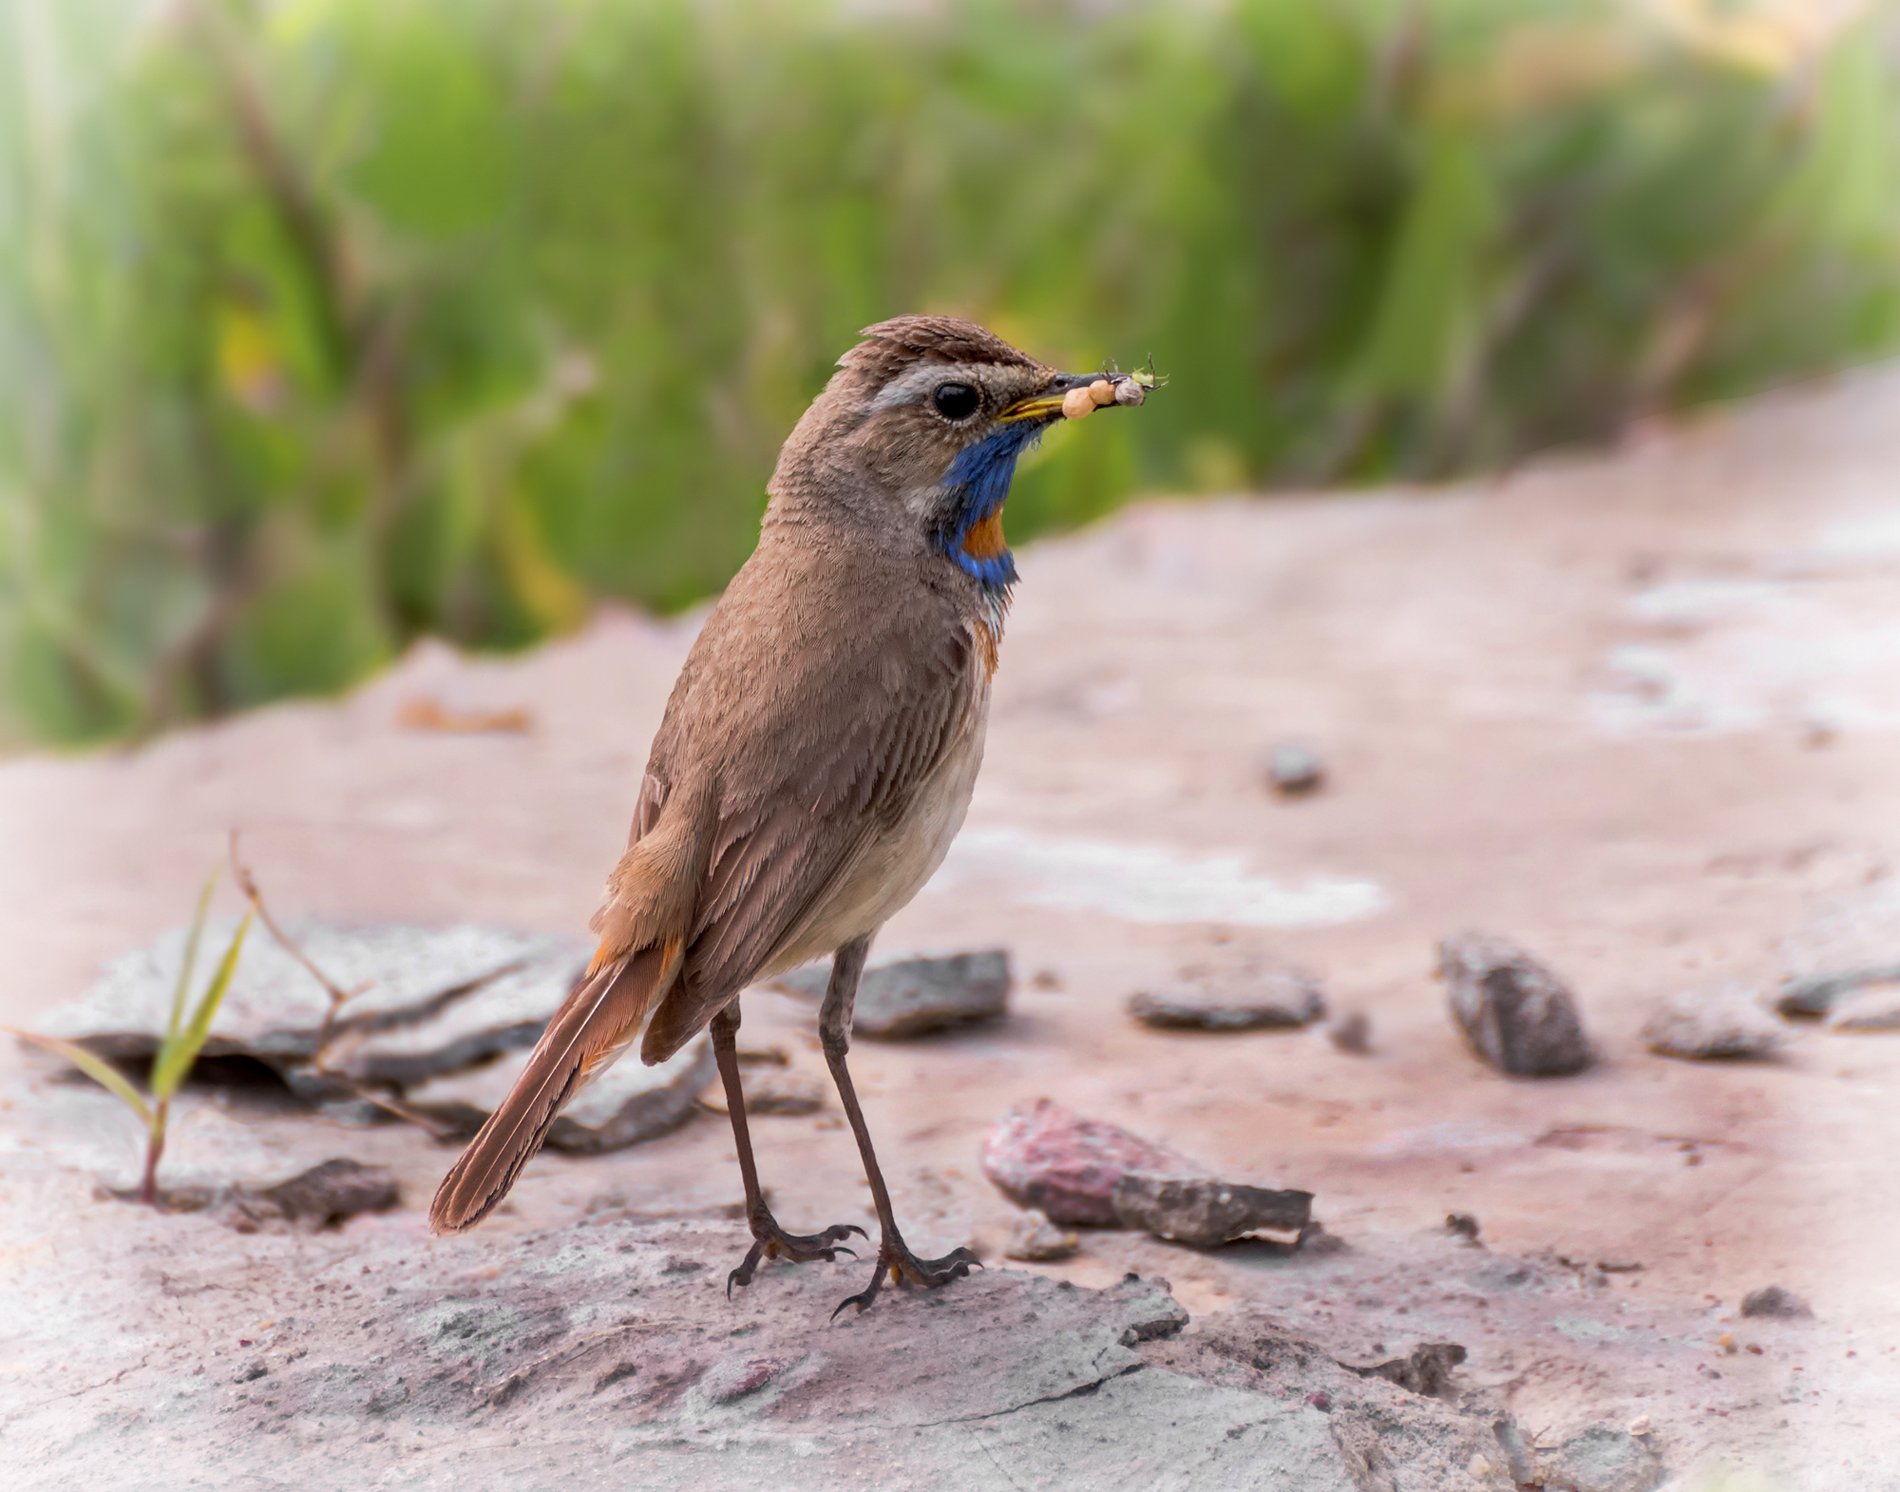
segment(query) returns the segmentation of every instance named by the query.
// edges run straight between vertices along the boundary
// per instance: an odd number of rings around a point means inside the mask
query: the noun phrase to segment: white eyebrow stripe
[[[877,413],[901,405],[916,402],[931,389],[944,382],[962,382],[981,388],[980,378],[983,370],[993,365],[924,363],[909,370],[883,387],[872,402],[870,411]]]

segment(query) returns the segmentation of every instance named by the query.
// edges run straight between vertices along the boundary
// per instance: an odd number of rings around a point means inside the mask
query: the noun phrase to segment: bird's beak
[[[1008,406],[996,417],[1001,422],[1016,422],[1061,417],[1064,396],[1073,389],[1085,387],[1112,376],[1105,372],[1082,374],[1057,373],[1043,389]]]

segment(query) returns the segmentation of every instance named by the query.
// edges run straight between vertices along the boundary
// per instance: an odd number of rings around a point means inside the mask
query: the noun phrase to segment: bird
[[[822,1051],[861,1156],[880,1231],[871,1283],[838,1306],[871,1307],[885,1282],[934,1289],[981,1262],[969,1248],[920,1259],[903,1240],[847,1063],[854,999],[874,935],[936,871],[963,822],[982,759],[993,676],[1017,571],[1001,521],[1019,458],[1055,423],[1104,403],[1130,379],[1114,372],[1062,374],[972,321],[945,315],[906,315],[865,328],[783,444],[771,479],[756,547],[710,612],[676,680],[640,782],[628,841],[591,923],[599,945],[534,1047],[520,1076],[442,1181],[429,1215],[437,1234],[474,1226],[501,1202],[573,1093],[636,1043],[644,1063],[661,1063],[708,1030],[732,1125],[752,1244],[725,1287],[748,1286],[767,1257],[796,1263],[858,1256],[846,1240],[868,1234],[848,1223],[805,1235],[786,1231],[766,1203],[749,1137],[736,1048],[742,991],[829,953],[832,961],[818,1020]]]

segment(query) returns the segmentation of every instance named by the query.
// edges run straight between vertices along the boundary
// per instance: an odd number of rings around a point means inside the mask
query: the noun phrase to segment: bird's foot
[[[739,1266],[729,1273],[727,1285],[728,1299],[734,1286],[744,1287],[750,1284],[760,1263],[767,1259],[784,1259],[795,1264],[819,1260],[832,1261],[842,1255],[857,1259],[855,1250],[843,1246],[843,1241],[852,1235],[867,1237],[863,1229],[855,1225],[834,1225],[813,1235],[796,1235],[785,1232],[768,1211],[762,1209],[749,1218],[754,1242]]]
[[[873,1304],[887,1279],[902,1285],[934,1289],[966,1275],[972,1266],[981,1267],[981,1262],[970,1248],[960,1247],[937,1259],[918,1259],[895,1232],[887,1232],[881,1239],[876,1267],[869,1286],[863,1291],[846,1298],[833,1312],[833,1321],[848,1307],[855,1305],[861,1314]]]

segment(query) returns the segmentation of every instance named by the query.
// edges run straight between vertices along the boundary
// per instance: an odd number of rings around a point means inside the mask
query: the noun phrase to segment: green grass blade
[[[247,912],[240,923],[211,980],[186,1026],[168,1036],[155,1058],[151,1079],[151,1092],[156,1099],[167,1100],[174,1094],[205,1043],[218,1008],[231,982],[244,941],[255,914]]]
[[[65,1059],[127,1105],[149,1129],[151,1120],[150,1111],[145,1101],[125,1076],[102,1057],[73,1042],[11,1027],[0,1027],[20,1039],[41,1047]]]
[[[214,869],[202,890],[196,914],[186,943],[183,961],[175,989],[166,1031],[167,1041],[177,1032],[184,1015],[188,991],[194,972],[203,930],[207,920],[210,903],[220,872]]]

